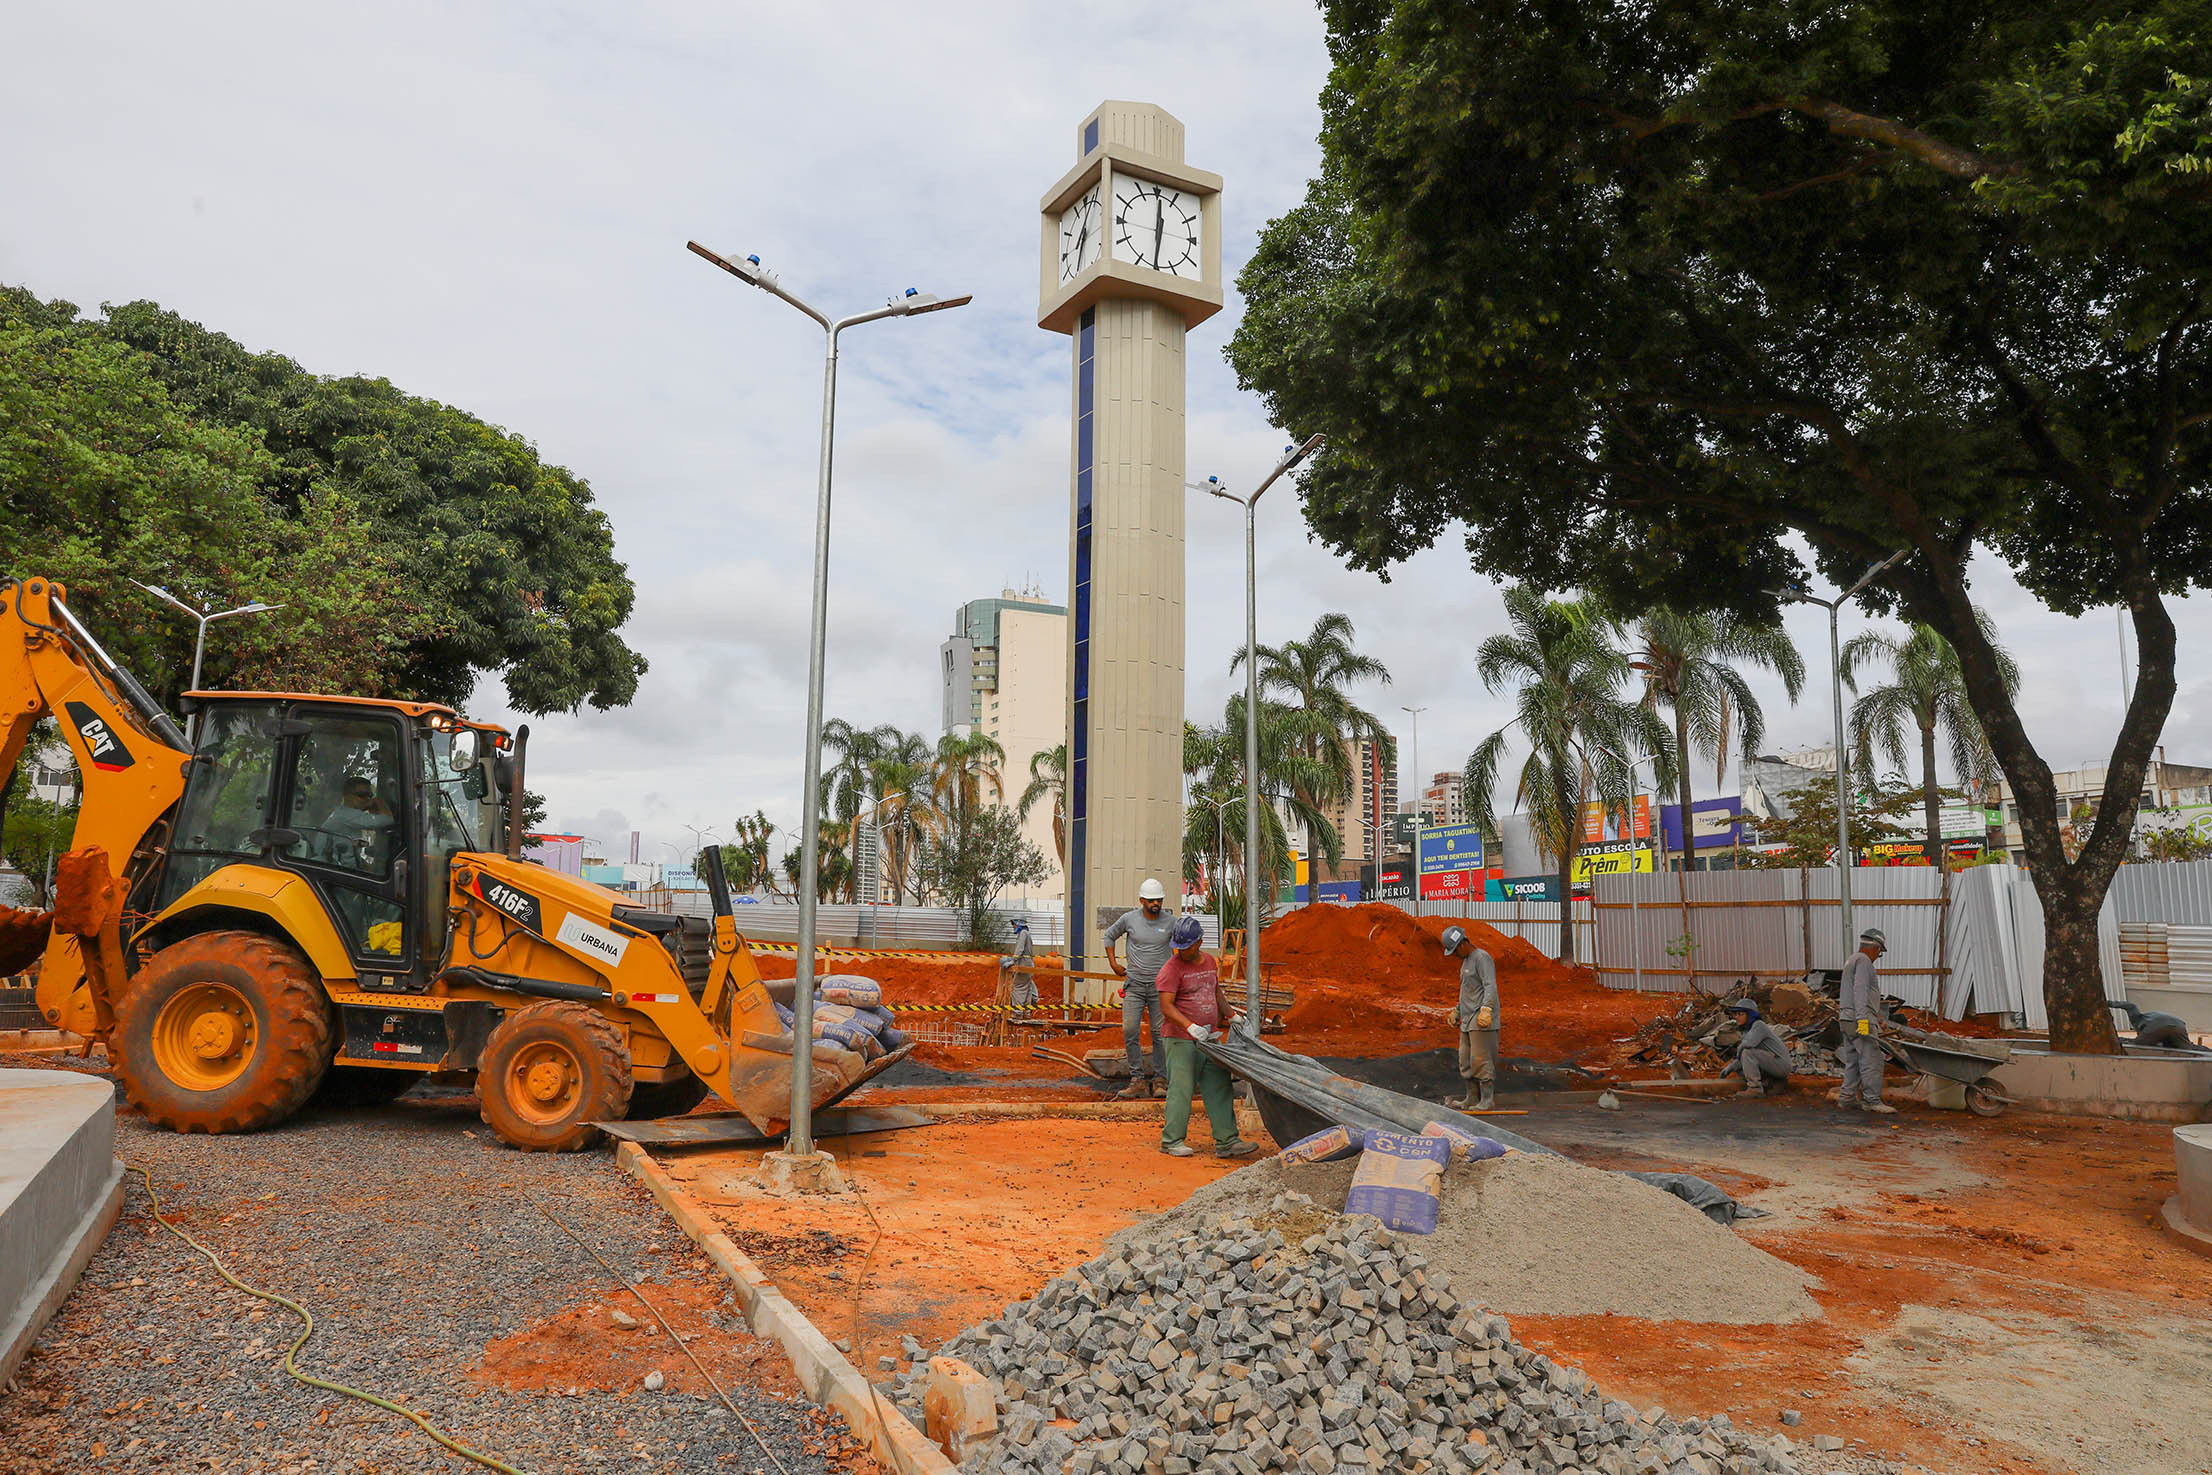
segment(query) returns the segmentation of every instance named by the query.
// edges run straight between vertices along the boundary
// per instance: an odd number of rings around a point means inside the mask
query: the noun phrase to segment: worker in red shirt
[[[1238,1137],[1235,1118],[1232,1079],[1228,1070],[1200,1048],[1200,1041],[1221,1036],[1227,1016],[1216,961],[1202,951],[1202,924],[1192,915],[1177,920],[1170,938],[1174,952],[1159,971],[1157,989],[1166,1024],[1165,1035],[1167,1089],[1161,1150],[1170,1156],[1187,1157],[1195,1154],[1185,1141],[1194,1091],[1203,1097],[1218,1158],[1241,1158],[1257,1153],[1259,1147]]]

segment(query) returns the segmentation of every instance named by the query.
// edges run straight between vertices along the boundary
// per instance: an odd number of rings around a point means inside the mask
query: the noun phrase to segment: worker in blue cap
[[[1745,1080],[1745,1089],[1737,1094],[1739,1098],[1759,1098],[1765,1095],[1770,1081],[1777,1087],[1786,1085],[1793,1062],[1786,1044],[1772,1027],[1761,1016],[1755,1002],[1747,997],[1728,1004],[1742,1035],[1734,1060],[1723,1074],[1738,1074]]]

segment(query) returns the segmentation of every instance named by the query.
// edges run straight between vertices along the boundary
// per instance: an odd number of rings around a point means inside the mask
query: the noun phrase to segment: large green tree
[[[380,378],[317,376],[277,353],[258,353],[148,302],[115,306],[97,320],[11,287],[0,291],[0,568],[59,576],[134,637],[124,643],[155,693],[173,697],[189,672],[191,624],[128,581],[162,584],[193,600],[286,603],[282,614],[232,624],[209,644],[209,682],[257,681],[461,703],[482,673],[501,672],[509,701],[530,713],[627,704],[646,665],[617,635],[635,595],[588,485],[513,435],[439,402],[408,395]]]
[[[2212,0],[2060,0],[2053,4],[1605,3],[1601,0],[1331,0],[1322,171],[1302,205],[1271,225],[1239,281],[1248,303],[1230,357],[1279,424],[1328,434],[1332,453],[1302,484],[1311,526],[1357,565],[1382,570],[1462,523],[1477,567],[1559,589],[1588,585],[1630,612],[1657,603],[1772,618],[1772,591],[1817,570],[1840,584],[1900,546],[1912,555],[1866,598],[1938,630],[1957,650],[1969,699],[2013,788],[2047,927],[2045,994],[2060,1049],[2116,1049],[2100,986],[2094,925],[2177,682],[2170,599],[2212,579]],[[2069,858],[2050,768],[2029,738],[1969,599],[1968,563],[1992,555],[2054,611],[2120,605],[2135,628],[2139,667],[2090,838]]]

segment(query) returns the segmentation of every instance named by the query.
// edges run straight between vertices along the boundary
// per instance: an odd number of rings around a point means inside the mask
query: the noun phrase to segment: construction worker
[[[1014,953],[1000,962],[1002,972],[1010,974],[1011,991],[1007,1002],[1016,1007],[1035,1007],[1039,1002],[1034,973],[1034,945],[1026,920],[1018,918],[1010,923],[1014,934]]]
[[[1139,908],[1123,913],[1102,935],[1109,969],[1123,980],[1122,1027],[1131,1083],[1118,1097],[1127,1100],[1164,1095],[1163,1017],[1156,984],[1158,973],[1173,952],[1172,935],[1176,921],[1164,913],[1165,890],[1158,878],[1147,878],[1138,888]],[[1152,1045],[1149,1059],[1140,1052],[1141,1025],[1149,1015]],[[1126,936],[1130,953],[1126,969],[1115,953],[1115,943]]]
[[[1237,1136],[1232,1079],[1227,1069],[1200,1048],[1199,1041],[1221,1037],[1231,1016],[1221,990],[1217,963],[1202,950],[1203,925],[1192,915],[1176,920],[1170,939],[1175,950],[1156,976],[1157,995],[1166,1020],[1166,1098],[1161,1152],[1175,1157],[1195,1155],[1185,1140],[1194,1091],[1203,1097],[1218,1158],[1242,1158],[1258,1152],[1257,1146]]]
[[[1729,1005],[1742,1036],[1734,1060],[1723,1073],[1740,1075],[1745,1080],[1745,1089],[1737,1094],[1738,1098],[1757,1098],[1766,1095],[1766,1082],[1771,1080],[1778,1086],[1786,1085],[1793,1062],[1786,1044],[1772,1027],[1761,1016],[1755,1003],[1746,998]]]
[[[1446,928],[1440,939],[1447,956],[1461,961],[1460,988],[1456,1019],[1459,1034],[1458,1067],[1460,1076],[1468,1083],[1465,1097],[1449,1104],[1460,1110],[1488,1110],[1493,1108],[1501,1010],[1494,958],[1478,946],[1464,929],[1454,926]]]
[[[2132,1043],[2141,1046],[2192,1051],[2199,1051],[2183,1018],[2169,1013],[2144,1010],[2132,1001],[2124,1001],[2111,1006],[2127,1014],[2134,1032]]]
[[[1843,1036],[1839,1052],[1845,1068],[1836,1101],[1845,1110],[1862,1110],[1883,1115],[1895,1114],[1897,1110],[1881,1100],[1884,1061],[1879,1038],[1883,1017],[1882,996],[1875,962],[1886,950],[1886,936],[1878,928],[1867,928],[1859,938],[1860,945],[1847,962],[1842,974],[1838,1012]]]

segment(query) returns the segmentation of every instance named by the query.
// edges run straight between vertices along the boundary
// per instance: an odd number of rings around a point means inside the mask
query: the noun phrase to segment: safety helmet
[[[1201,943],[1203,938],[1203,927],[1198,917],[1186,915],[1177,920],[1171,932],[1171,945],[1178,951]]]
[[[1760,1018],[1760,1012],[1754,1001],[1748,998],[1732,1001],[1727,1007],[1730,1012],[1745,1014],[1749,1015],[1751,1019],[1756,1020]]]
[[[1859,939],[1861,943],[1872,942],[1886,952],[1888,946],[1885,934],[1878,928],[1870,927],[1862,932]]]
[[[1467,933],[1461,927],[1453,926],[1445,929],[1441,936],[1441,945],[1447,954],[1454,954],[1467,939]]]
[[[1024,932],[1028,930],[1028,925],[1025,919],[1017,918],[1012,920],[1010,925],[1012,930],[1016,932]]]
[[[1164,900],[1165,892],[1163,884],[1156,878],[1148,878],[1140,884],[1137,894],[1140,900]]]

